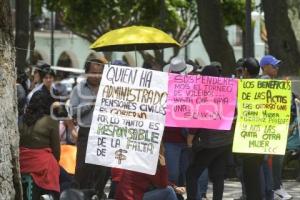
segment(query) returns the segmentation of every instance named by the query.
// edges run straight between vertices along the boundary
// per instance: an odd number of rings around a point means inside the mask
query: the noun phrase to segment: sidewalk
[[[240,183],[236,181],[225,181],[224,191],[223,196],[223,200],[233,200],[234,198],[238,198],[241,196],[242,192]],[[293,200],[300,200],[300,182],[297,182],[293,180],[289,181],[284,181],[283,183],[284,187],[289,194],[293,196]],[[208,191],[207,196],[209,199],[212,199],[212,185],[213,184],[209,183],[209,187]]]
[[[230,181],[226,180],[225,183],[223,196],[223,200],[232,200],[241,196],[242,192],[240,182],[236,181]],[[300,182],[296,182],[295,180],[286,180],[288,181],[283,181],[283,183],[284,187],[289,194],[293,196],[293,200],[300,200]],[[207,196],[209,200],[213,199],[212,198],[212,185],[210,182],[209,184]],[[108,194],[109,190],[108,184],[106,188],[105,187],[106,192],[104,193]],[[186,195],[183,196],[186,198]]]

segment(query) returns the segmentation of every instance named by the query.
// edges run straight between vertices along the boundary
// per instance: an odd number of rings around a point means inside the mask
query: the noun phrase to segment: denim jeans
[[[264,160],[264,155],[254,154],[247,154],[243,155],[243,169],[242,167],[243,173],[243,177],[245,189],[245,196],[250,200],[262,200],[263,198],[264,189],[262,190],[261,172],[263,160]]]
[[[260,177],[262,177],[262,191],[264,191],[264,193],[263,195],[265,200],[273,200],[274,198],[274,194],[272,188],[272,170],[269,166],[268,164],[268,160],[265,159],[262,164],[262,175],[264,175]]]
[[[274,155],[272,158],[272,167],[273,183],[273,190],[275,190],[280,189],[282,184],[281,179],[282,175],[282,171],[284,156],[282,155]]]
[[[67,172],[64,168],[60,166],[60,174],[59,178],[60,186],[61,191],[71,188],[73,183],[74,183],[73,177],[69,174]]]
[[[189,156],[186,144],[182,143],[165,143],[165,149],[166,163],[168,171],[168,176],[169,174],[168,180],[174,183],[179,186],[181,186],[185,185],[185,174],[189,164]]]
[[[109,173],[109,171],[107,167],[85,163],[85,158],[88,138],[89,130],[91,129],[87,128],[81,127],[80,126],[78,135],[79,135],[77,143],[76,165],[75,173],[74,178],[79,187],[79,189],[94,189],[97,193],[98,195],[102,196],[106,184],[107,178],[107,173]]]
[[[143,197],[143,200],[177,200],[177,197],[175,192],[173,188],[169,186],[168,187],[160,189],[155,189],[151,191],[145,193]]]
[[[231,145],[213,148],[205,148],[198,152],[195,152],[195,155],[193,156],[193,160],[187,170],[187,183],[186,187],[187,191],[187,200],[196,200],[198,197],[198,188],[197,186],[199,177],[201,176],[203,171],[205,171],[208,167],[210,178],[213,184],[213,200],[221,200],[223,196],[224,184],[224,179],[226,168],[226,164],[229,153],[231,150]]]
[[[202,173],[200,177],[198,179],[198,184],[197,182],[198,186],[197,195],[197,200],[201,200],[202,199],[202,195],[206,193],[207,193],[208,185],[208,169],[206,168]]]
[[[239,180],[241,184],[242,190],[242,195],[240,196],[246,196],[246,192],[244,179],[243,174],[244,174],[243,167],[244,167],[243,162],[243,157],[242,159],[241,155],[236,155],[235,157],[235,161],[234,161],[236,168],[235,166],[235,170],[237,177]]]

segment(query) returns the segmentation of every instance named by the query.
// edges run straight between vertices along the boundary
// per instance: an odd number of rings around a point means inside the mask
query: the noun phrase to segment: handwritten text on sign
[[[283,155],[285,154],[288,131],[290,117],[291,95],[291,81],[263,80],[249,79],[247,80],[240,80],[238,88],[238,115],[235,132],[233,147],[233,152],[267,154],[276,154]]]
[[[166,126],[177,127],[212,128],[212,129],[229,130],[233,120],[236,103],[237,80],[229,78],[215,77],[195,75],[187,75],[169,74],[169,93],[168,100]]]
[[[105,67],[102,78],[93,115],[93,119],[89,135],[86,159],[87,163],[126,169],[149,174],[155,174],[158,159],[158,155],[164,126],[166,112],[167,92],[168,77],[166,73],[149,70],[111,65]]]

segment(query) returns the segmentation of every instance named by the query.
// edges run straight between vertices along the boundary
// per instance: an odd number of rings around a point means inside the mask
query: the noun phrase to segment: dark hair
[[[222,68],[222,64],[220,62],[216,61],[213,61],[208,65],[216,67],[219,71],[219,77],[222,73],[223,69]]]
[[[259,63],[255,58],[251,57],[244,59],[243,64],[242,62],[242,67],[247,70],[247,71],[251,77],[255,77],[259,74],[260,68]]]
[[[40,90],[35,92],[30,100],[29,104],[26,109],[24,116],[24,122],[27,126],[31,126],[35,124],[37,120],[38,120],[44,116],[45,115],[50,115],[50,110],[51,106],[54,101],[54,100],[51,96],[50,92],[45,88],[44,87]]]
[[[237,60],[236,63],[236,69],[242,68],[242,66],[244,62],[245,59],[243,58],[241,58]]]
[[[46,68],[42,69],[40,75],[41,75],[41,79],[43,79],[46,75],[50,75],[54,77],[55,77],[56,73],[55,75],[54,69],[53,71],[50,67],[48,68]]]
[[[197,73],[197,69],[198,71],[201,67],[193,61],[189,59],[189,60],[186,61],[186,63],[193,66],[193,72]]]
[[[35,67],[40,70],[46,69],[50,69],[52,67],[48,64],[46,63],[43,63],[39,64]]]
[[[27,96],[29,92],[27,87],[27,83],[26,83],[28,79],[28,77],[26,73],[22,70],[18,70],[17,73],[17,83],[21,84],[25,92],[26,96]]]
[[[207,65],[207,67],[206,65],[202,71],[201,70],[201,75],[206,76],[212,76],[219,77],[221,75],[220,71],[218,67],[213,65]]]
[[[89,71],[92,63],[98,64],[102,65],[100,64],[105,64],[107,63],[106,59],[102,58],[104,59],[99,58],[101,59],[95,58],[97,59],[91,59],[87,61],[86,62],[84,66],[85,72],[86,73]]]

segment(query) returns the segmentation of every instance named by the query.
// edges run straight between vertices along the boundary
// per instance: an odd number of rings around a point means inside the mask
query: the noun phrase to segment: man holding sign
[[[260,174],[261,170],[261,166],[264,156],[265,155],[255,154],[243,154],[241,155],[242,161],[242,165],[243,181],[245,190],[245,194],[247,198],[247,199],[254,200],[258,200],[262,199],[262,193],[261,188],[262,190]],[[258,76],[260,68],[258,61],[254,58],[250,57],[243,60],[242,65],[241,63],[242,69],[242,76],[246,79],[256,78]]]
[[[282,168],[283,166],[284,155],[285,154],[281,155],[272,156],[272,186],[270,186],[274,192],[274,194],[280,198],[286,199],[290,199],[293,197],[292,196],[288,194],[282,186],[281,179]],[[260,78],[265,79],[273,79],[277,78],[278,73],[281,60],[279,60],[273,56],[271,55],[265,55],[260,61],[260,65],[263,71],[263,76]],[[263,164],[266,165],[266,163]],[[291,105],[289,108],[290,109]]]
[[[105,184],[105,178],[107,169],[104,167],[85,163],[85,159],[88,136],[91,124],[93,111],[94,111],[94,106],[100,83],[101,77],[106,60],[93,59],[86,62],[85,67],[85,72],[87,76],[86,80],[79,83],[73,90],[71,94],[70,101],[72,108],[72,117],[77,120],[80,127],[78,132],[77,151],[76,159],[75,180],[79,185],[80,189],[94,189],[101,198]]]
[[[285,153],[290,114],[291,98],[291,81],[266,80],[248,79],[239,81],[238,103],[238,114],[233,147],[233,152],[263,154],[284,155]],[[271,56],[264,56],[260,64],[264,72],[263,78],[274,78],[277,74],[279,61],[275,58]],[[273,175],[275,170],[273,169]]]

